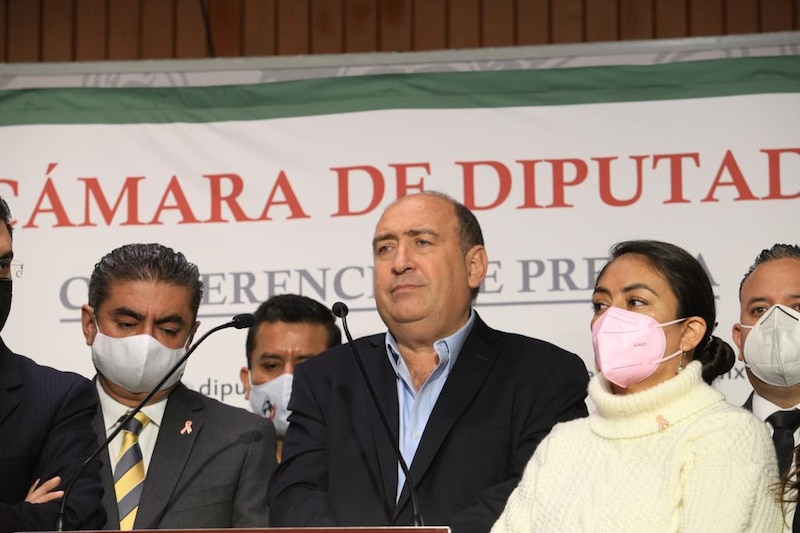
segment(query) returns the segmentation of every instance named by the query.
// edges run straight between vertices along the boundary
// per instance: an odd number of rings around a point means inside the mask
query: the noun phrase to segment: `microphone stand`
[[[88,466],[110,443],[122,430],[135,415],[145,406],[167,381],[207,337],[219,330],[231,327],[238,329],[249,327],[255,322],[252,314],[245,313],[234,316],[232,320],[226,323],[216,326],[201,336],[171,368],[149,393],[119,421],[116,426],[108,436],[82,464],[65,488],[56,520],[56,532],[63,532],[67,499],[75,483]]]
[[[400,467],[406,479],[412,506],[412,526],[425,526],[420,511],[415,487],[408,467],[403,457],[398,443],[394,438],[394,434],[387,416],[379,403],[378,398],[367,372],[362,359],[356,347],[348,327],[346,317],[349,312],[348,306],[341,302],[336,302],[332,309],[333,313],[342,320],[343,327],[350,347],[354,355],[363,378],[368,388],[371,397],[380,416],[380,418],[395,452],[397,456]]]

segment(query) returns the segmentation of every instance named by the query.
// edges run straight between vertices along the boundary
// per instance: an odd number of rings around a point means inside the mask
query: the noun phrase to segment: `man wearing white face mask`
[[[275,295],[261,304],[254,314],[255,322],[249,329],[246,342],[247,366],[241,369],[240,378],[245,390],[245,396],[254,412],[272,420],[275,425],[277,436],[277,457],[280,461],[283,439],[289,423],[288,403],[291,394],[294,370],[296,365],[334,346],[341,344],[341,332],[335,323],[335,318],[332,311],[316,300],[296,294]]]
[[[761,252],[742,280],[740,287],[740,322],[733,326],[732,337],[739,349],[739,359],[745,363],[747,375],[754,391],[743,406],[767,422],[772,430],[784,489],[785,531],[800,532],[800,515],[796,513],[798,489],[798,467],[795,448],[800,442],[800,246],[788,244],[776,244]]]
[[[274,425],[264,419],[191,390],[181,383],[182,367],[164,384],[126,429],[112,441],[102,457],[103,505],[109,518],[105,529],[251,528],[268,526],[267,483],[276,465]],[[82,328],[97,371],[97,389],[100,411],[94,422],[98,442],[102,442],[129,410],[137,405],[185,353],[199,324],[196,319],[203,288],[197,267],[178,252],[158,244],[129,244],[113,250],[97,263],[89,282],[89,302],[82,307]]]

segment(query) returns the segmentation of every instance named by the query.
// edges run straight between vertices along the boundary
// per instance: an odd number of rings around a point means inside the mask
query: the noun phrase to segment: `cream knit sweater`
[[[598,409],[586,418],[558,424],[537,449],[491,533],[630,532],[667,532],[730,533],[747,531],[761,533],[780,532],[782,528],[781,510],[772,485],[777,482],[777,467],[773,445],[765,424],[747,411],[726,403],[723,395],[702,381],[700,362],[692,362],[677,376],[646,391],[629,395],[613,395],[606,380],[598,375],[591,380],[588,393]]]

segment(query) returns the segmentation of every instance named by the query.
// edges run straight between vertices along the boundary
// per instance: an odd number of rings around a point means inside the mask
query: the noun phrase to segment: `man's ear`
[[[735,323],[732,328],[732,338],[734,342],[738,349],[738,358],[740,361],[744,361],[743,355],[742,338],[742,328],[740,323]]]
[[[474,245],[467,253],[465,257],[468,274],[468,283],[470,288],[474,289],[479,287],[485,277],[488,270],[488,255],[483,245]]]
[[[240,369],[240,380],[245,390],[244,397],[245,400],[249,400],[250,388],[251,390],[250,382],[249,371],[246,366]]]
[[[195,335],[199,327],[200,323],[200,321],[195,321],[191,329],[185,345],[187,349],[191,346]]]
[[[81,319],[82,329],[85,339],[86,345],[91,346],[98,332],[94,317],[94,309],[87,304],[81,306]]]
[[[683,352],[689,352],[695,349],[703,337],[707,329],[707,325],[704,319],[698,316],[688,317],[684,323],[683,332],[680,342],[679,347]]]

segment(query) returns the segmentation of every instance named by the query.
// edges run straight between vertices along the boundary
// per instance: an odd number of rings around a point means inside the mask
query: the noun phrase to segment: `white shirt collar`
[[[766,399],[762,397],[756,392],[753,393],[752,410],[753,414],[762,420],[766,421],[767,418],[775,412],[781,410],[789,410],[789,408],[783,408],[778,406]],[[794,406],[794,408],[800,409],[800,404]]]
[[[98,378],[96,385],[98,391],[99,401],[102,410],[104,425],[108,434],[117,423],[121,417],[127,413],[131,408],[113,399],[103,388]],[[168,397],[160,401],[147,405],[142,410],[150,419],[152,424],[160,428],[164,414]]]

